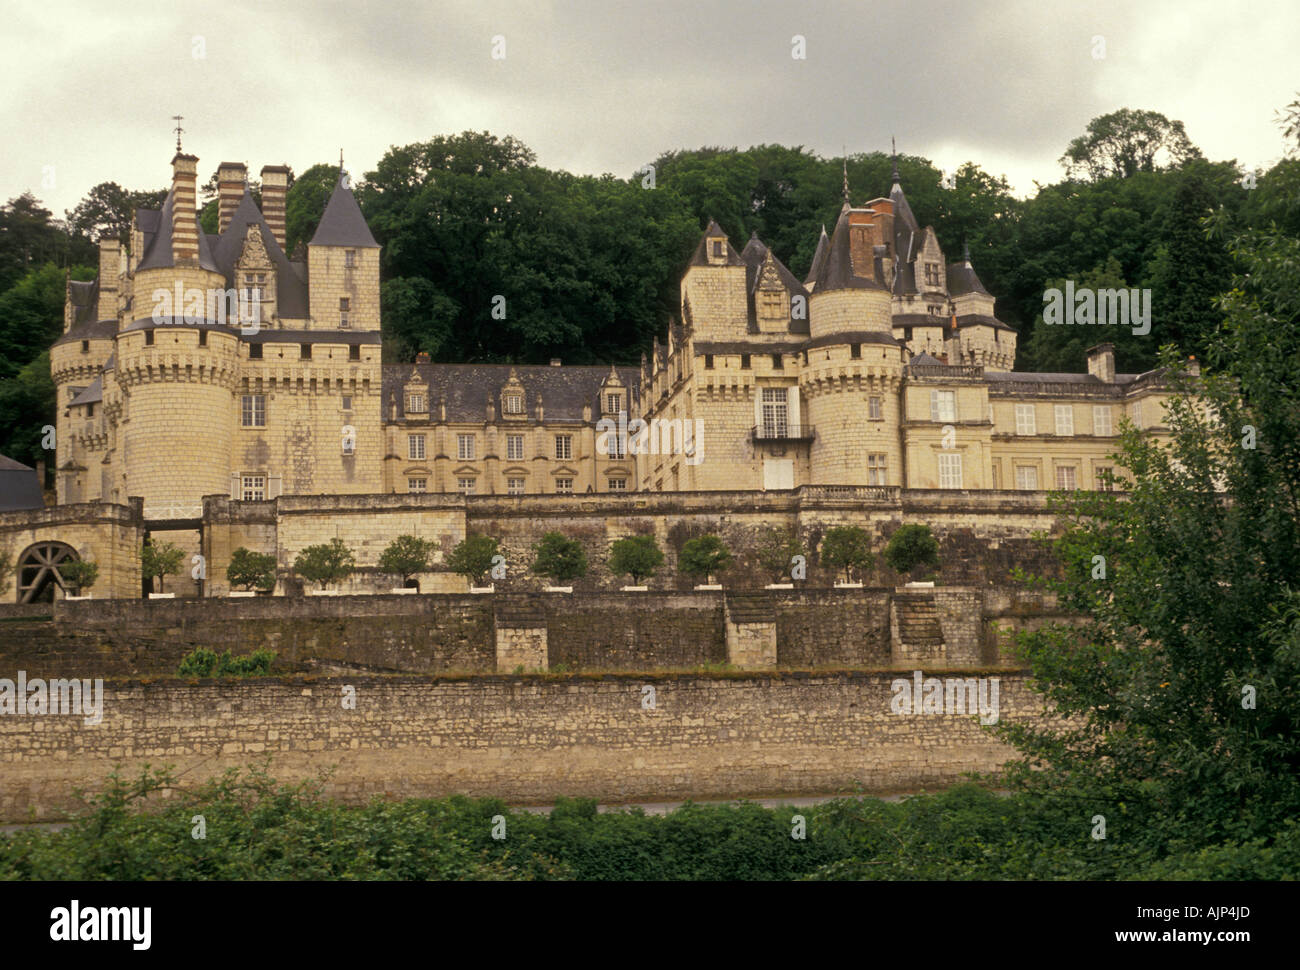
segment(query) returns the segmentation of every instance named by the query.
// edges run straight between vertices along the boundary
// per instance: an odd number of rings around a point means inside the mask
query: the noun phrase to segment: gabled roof
[[[44,507],[45,503],[40,481],[35,470],[10,458],[0,455],[0,511],[18,510]]]
[[[69,406],[73,407],[102,401],[103,393],[103,383],[102,374],[94,379],[91,385],[82,390],[70,404]]]
[[[711,265],[708,257],[707,242],[709,238],[721,236],[726,240],[726,233],[711,218],[692,256],[688,265],[699,266]],[[736,266],[746,265],[744,261],[727,240],[725,243],[727,260],[725,265]]]
[[[344,176],[341,172],[316,231],[309,245],[314,246],[338,246],[360,248],[379,248],[353,194],[346,185]]]
[[[141,270],[173,267],[174,263],[172,243],[172,225],[175,188],[168,192],[161,209],[157,214],[157,222],[155,230],[146,242],[143,255],[136,269]],[[197,236],[200,268],[212,271],[218,271],[211,252],[207,234],[201,231],[200,226]],[[137,213],[137,222],[145,213],[145,209]],[[197,212],[195,222],[198,227]]]
[[[938,365],[942,366],[943,362],[927,353],[924,352],[909,359],[909,365]]]
[[[231,286],[237,288],[239,283],[234,277],[238,260],[242,254],[248,227],[257,224],[268,257],[276,271],[276,314],[283,319],[305,319],[308,315],[308,295],[304,279],[282,251],[247,187],[214,251],[214,258],[219,271],[223,273]]]

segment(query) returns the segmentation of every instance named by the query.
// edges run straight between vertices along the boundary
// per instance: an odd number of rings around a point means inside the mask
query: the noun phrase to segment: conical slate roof
[[[831,237],[825,261],[815,281],[815,292],[820,293],[835,289],[884,289],[875,278],[874,257],[871,263],[858,267],[853,264],[850,241],[849,210],[841,213]]]
[[[805,279],[805,283],[814,283],[825,264],[827,253],[829,249],[829,237],[823,224],[821,233],[809,271]]]
[[[972,266],[968,244],[964,244],[962,261],[948,264],[947,271],[947,281],[950,295],[957,296],[973,292],[982,295],[991,296],[980,281]]]
[[[379,248],[352,193],[346,183],[345,176],[341,172],[310,246],[337,246],[357,248]]]
[[[158,268],[168,268],[174,266],[172,239],[172,226],[175,188],[168,192],[157,218],[156,228],[137,267],[137,271]],[[207,236],[199,227],[198,237],[199,268],[212,271],[218,271],[214,261]]]

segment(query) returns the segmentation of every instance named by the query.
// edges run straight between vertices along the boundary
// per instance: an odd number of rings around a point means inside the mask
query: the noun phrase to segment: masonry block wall
[[[950,784],[972,769],[995,772],[1012,753],[968,714],[892,715],[891,673],[815,675],[533,677],[503,676],[451,679],[349,677],[206,684],[118,682],[106,683],[102,724],[86,725],[81,717],[9,716],[0,719],[0,822],[52,819],[75,807],[73,788],[98,791],[115,764],[129,776],[144,764],[172,764],[191,784],[270,755],[273,775],[290,781],[317,777],[322,768],[334,767],[325,794],[353,803],[381,797],[496,796],[518,803],[546,803],[558,796],[589,796],[608,801],[903,790]],[[1041,699],[1018,676],[1000,674],[998,715],[1003,722],[1042,717]],[[341,704],[344,685],[355,688],[356,708],[348,711]],[[642,706],[646,684],[655,687],[655,706]]]

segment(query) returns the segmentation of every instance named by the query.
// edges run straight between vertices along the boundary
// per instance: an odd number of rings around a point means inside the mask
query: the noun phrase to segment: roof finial
[[[847,172],[847,157],[846,146],[843,150],[843,201],[846,207],[850,205],[850,193]]]
[[[968,268],[971,261],[968,241],[964,236],[963,241],[963,261]]]
[[[182,146],[181,135],[184,129],[182,128],[180,122],[184,119],[180,114],[171,117],[177,122],[175,129],[177,136],[177,143],[176,148],[178,153],[182,153]]]
[[[897,155],[895,138],[891,134],[891,155],[893,164],[892,167],[892,179],[895,184],[899,183],[900,179],[897,161]]]

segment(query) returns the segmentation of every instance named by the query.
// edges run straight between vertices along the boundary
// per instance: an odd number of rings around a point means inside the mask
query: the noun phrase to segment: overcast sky
[[[133,190],[166,187],[175,141],[170,115],[184,115],[184,149],[199,156],[203,180],[224,160],[246,161],[254,174],[265,164],[287,163],[299,171],[344,152],[349,170],[358,176],[372,168],[388,147],[470,129],[514,135],[532,148],[546,167],[626,176],[664,150],[712,145],[801,144],[825,156],[889,149],[891,133],[902,151],[927,157],[946,170],[972,159],[1025,195],[1063,175],[1057,158],[1093,117],[1123,107],[1152,109],[1185,123],[1188,136],[1208,157],[1267,167],[1285,148],[1273,114],[1300,91],[1300,2],[1257,0],[1239,7],[1221,0],[1025,0],[886,2],[727,2],[660,0],[644,3],[447,0],[384,3],[335,0],[313,4],[180,2],[119,4],[9,0],[0,37],[4,90],[0,119],[0,201],[29,189],[59,216],[99,181],[115,181]],[[792,36],[806,37],[806,60],[792,58]],[[505,59],[492,58],[496,35],[505,37]]]

